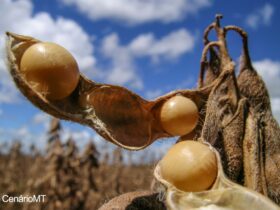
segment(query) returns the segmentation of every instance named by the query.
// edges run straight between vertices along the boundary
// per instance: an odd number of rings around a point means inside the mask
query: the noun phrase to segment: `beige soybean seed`
[[[164,103],[161,109],[160,114],[160,118],[161,124],[165,131],[170,134],[174,136],[178,136],[177,135],[181,136],[189,133],[196,127],[199,117],[199,112],[197,107],[195,103],[190,99],[186,97],[180,95],[176,95],[171,98]]]
[[[188,192],[192,192],[203,191],[209,189],[212,185],[216,179],[218,170],[216,156],[214,152],[206,145],[196,141],[183,141],[178,143],[171,147],[167,153],[159,163],[160,167],[160,171],[162,178],[172,184],[178,189]]]
[[[22,74],[26,80],[33,89],[41,94],[45,97],[50,100],[57,100],[62,99],[68,96],[73,92],[77,85],[79,80],[79,72],[77,63],[74,58],[66,49],[59,45],[53,43],[47,42],[41,42],[33,45],[26,50],[23,55],[20,62],[20,70]]]

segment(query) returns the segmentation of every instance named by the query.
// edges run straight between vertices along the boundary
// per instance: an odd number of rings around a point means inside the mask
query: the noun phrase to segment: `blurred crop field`
[[[123,158],[122,150],[116,149],[111,154],[107,153],[101,158],[100,153],[96,148],[93,140],[81,150],[78,150],[74,139],[69,139],[66,143],[62,143],[59,133],[61,127],[58,120],[52,119],[48,135],[48,143],[45,151],[39,151],[35,146],[31,146],[28,153],[22,151],[22,146],[19,140],[14,142],[11,146],[1,145],[0,152],[0,195],[8,197],[30,196],[37,195],[46,195],[44,202],[5,202],[1,201],[0,209],[11,210],[52,210],[57,209],[78,210],[76,209],[94,210],[115,196],[130,191],[150,189],[150,186],[153,179],[153,169],[155,164],[151,157],[151,162],[142,165],[130,163],[124,163]]]

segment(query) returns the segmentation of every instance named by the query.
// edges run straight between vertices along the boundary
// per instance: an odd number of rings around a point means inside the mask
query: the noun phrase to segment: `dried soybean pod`
[[[230,179],[239,183],[240,176],[242,176],[243,156],[242,142],[244,133],[244,123],[245,117],[246,99],[240,99],[235,80],[234,69],[230,71],[225,71],[219,76],[224,78],[223,80],[213,88],[208,98],[205,121],[202,132],[202,138],[216,148],[220,153],[222,157],[224,170]]]
[[[271,112],[267,112],[265,116],[264,115],[260,127],[261,136],[263,144],[261,145],[265,154],[264,168],[265,172],[264,171],[265,177],[261,178],[265,179],[267,190],[268,196],[274,200],[280,206],[280,175],[279,177],[280,171],[280,130],[278,122],[272,116]]]
[[[256,119],[257,125],[251,125],[253,130],[257,126],[259,137],[255,147],[259,149],[259,151],[253,151],[259,155],[254,156],[255,161],[251,155],[249,159],[244,159],[247,165],[250,165],[250,161],[259,163],[251,167],[250,174],[258,170],[262,171],[259,179],[263,180],[261,192],[266,194],[266,190],[269,197],[273,199],[276,203],[280,204],[280,178],[278,175],[280,172],[280,150],[280,130],[279,125],[272,114],[269,96],[267,89],[264,82],[253,67],[252,64],[249,53],[248,44],[248,38],[246,33],[241,28],[234,26],[228,26],[225,31],[233,30],[237,32],[241,35],[243,43],[243,53],[241,61],[240,70],[238,77],[238,83],[241,94],[248,98],[251,107],[251,111]],[[252,187],[259,189],[259,185]],[[255,183],[253,180],[247,183]],[[244,147],[245,150],[249,148]]]
[[[217,53],[214,48],[215,47],[210,46],[208,50],[210,55],[209,61],[205,60],[207,59],[201,60],[201,65],[198,83],[198,87],[201,88],[210,84],[219,76],[220,72],[220,59]],[[214,43],[216,42],[211,42],[210,45]]]
[[[223,70],[227,69],[231,69],[232,64],[232,60],[229,55],[228,53],[226,39],[225,40],[226,31],[221,27],[220,22],[223,16],[218,14],[214,23],[210,24],[206,29],[204,33],[204,42],[205,46],[203,52],[202,51],[201,65],[199,79],[198,83],[199,87],[201,87],[205,84],[206,84],[210,83],[216,79]],[[209,32],[213,29],[215,29],[217,35],[218,41],[215,41],[209,42],[208,37]],[[210,53],[210,60],[208,63],[207,59],[207,56],[208,50]],[[217,47],[219,50],[219,54],[215,51],[214,47]],[[206,76],[204,75],[206,69],[207,67]],[[205,82],[204,80],[205,77]]]
[[[219,47],[220,63],[218,68],[220,73],[219,77],[222,78],[219,83],[216,83],[209,96],[206,108],[206,116],[202,131],[202,138],[214,146],[220,153],[222,157],[225,172],[233,181],[240,182],[242,179],[242,167],[243,165],[242,161],[243,153],[242,142],[245,128],[244,123],[246,112],[246,99],[241,99],[234,71],[234,65],[229,56],[227,50],[227,44],[225,38],[226,33],[224,29],[220,27],[220,21],[221,16],[216,16],[216,23],[212,26],[210,24],[209,30],[213,28],[215,29],[218,37],[218,42],[210,42],[207,46],[213,45],[215,43]],[[207,32],[204,39],[207,40]],[[205,49],[203,53],[205,53]]]
[[[279,171],[280,165],[278,164],[280,160],[279,153],[279,146],[275,140],[280,136],[279,127],[276,121],[271,119],[269,116],[269,120],[260,118],[253,108],[250,108],[246,122],[246,127],[245,134],[243,142],[244,166],[244,185],[261,193],[269,197],[277,203],[279,204],[279,191],[280,187],[279,180]],[[267,123],[264,128],[262,124],[263,119]],[[274,144],[272,146],[270,142],[274,140]]]
[[[206,59],[201,61],[201,65],[199,77],[198,86],[200,88],[206,85],[208,85],[210,84],[219,76],[220,72],[220,60],[219,56],[214,47],[210,47],[209,50],[209,61],[206,61]],[[216,23],[212,23],[205,29],[204,34],[204,46],[205,46],[210,43],[208,39],[209,32],[216,27]]]
[[[221,158],[217,150],[206,143],[201,139],[200,141],[204,143],[211,150],[215,153],[217,162],[218,170],[217,176],[214,183],[210,188],[210,189],[197,192],[189,192],[183,191],[179,189],[171,182],[163,177],[160,162],[156,167],[154,171],[154,175],[156,179],[159,183],[159,186],[162,185],[160,192],[164,195],[165,203],[168,209],[184,210],[189,209],[203,210],[208,209],[228,209],[235,210],[244,209],[264,210],[262,209],[279,210],[280,208],[276,204],[266,197],[248,188],[239,185],[235,183],[230,180],[225,176],[221,162]],[[204,165],[203,161],[201,164]],[[185,161],[188,163],[188,160]]]
[[[208,42],[207,35],[210,30],[215,29],[218,36],[218,41],[214,42],[209,42],[204,48],[202,54],[201,62],[202,66],[201,65],[201,70],[203,70],[203,61],[205,63],[208,50],[212,47],[215,46],[219,47],[219,51],[224,51],[220,53],[220,58],[224,66],[220,65],[220,68],[224,67],[218,71],[223,73],[219,76],[220,80],[216,83],[214,88],[212,89],[207,102],[206,109],[206,116],[204,124],[202,130],[202,137],[207,141],[214,145],[222,141],[217,140],[220,138],[221,126],[220,116],[219,111],[216,111],[218,104],[219,99],[221,94],[223,94],[224,90],[221,91],[221,83],[223,84],[226,78],[230,76],[234,70],[234,66],[232,62],[229,62],[229,65],[231,65],[231,72],[227,71],[226,72],[225,63],[231,60],[226,52],[226,45],[224,37],[224,32],[220,28],[220,16],[216,16],[216,21],[208,27],[205,33],[204,39],[206,43]],[[223,89],[228,90],[227,86]],[[204,78],[200,78],[201,81]],[[225,98],[227,93],[225,93]]]
[[[241,184],[243,183],[243,139],[245,131],[245,122],[247,115],[247,99],[243,98],[238,102],[237,111],[232,115],[226,116],[229,118],[226,122],[222,121],[222,136],[224,149],[225,153],[226,163],[226,173],[230,179],[237,182]]]
[[[253,110],[249,110],[248,115],[246,120],[246,124],[245,133],[243,141],[244,167],[244,185],[251,189],[252,189],[263,194],[267,195],[267,191],[266,186],[263,179],[262,178],[264,175],[263,158],[263,154],[259,151],[261,150],[259,142],[260,138],[258,127],[258,122],[256,117],[252,111]]]
[[[210,48],[210,53],[209,62],[207,66],[207,69],[205,77],[204,85],[206,85],[210,84],[219,76],[220,72],[220,59],[217,53],[214,48]]]
[[[22,36],[10,33],[7,33],[7,50],[9,70],[18,88],[35,106],[57,118],[77,122],[89,126],[97,131],[103,137],[107,140],[126,149],[137,150],[141,149],[147,146],[157,139],[170,136],[161,126],[159,122],[159,115],[160,109],[164,102],[176,95],[182,95],[192,100],[197,105],[199,112],[204,107],[213,84],[196,90],[181,90],[175,91],[160,97],[152,101],[148,101],[123,87],[97,83],[86,78],[84,75],[80,74],[80,79],[78,85],[72,94],[64,99],[55,101],[50,101],[34,90],[24,79],[20,73],[19,64],[23,53],[31,46],[41,41],[30,37]]]
[[[272,115],[269,98],[268,92],[262,79],[257,73],[252,66],[249,54],[247,36],[240,33],[243,31],[239,30],[240,34],[243,35],[243,57],[243,61],[240,74],[238,78],[239,79],[243,94],[249,95],[250,103],[257,119],[257,124],[259,136],[260,141],[258,141],[258,148],[260,148],[259,155],[261,157],[256,157],[259,161],[259,165],[255,165],[254,169],[252,166],[253,171],[257,170],[255,168],[261,168],[262,173],[260,179],[264,181],[262,181],[262,189],[261,189],[264,193],[267,191],[268,196],[273,199],[276,203],[280,204],[280,178],[278,175],[280,172],[280,165],[278,164],[280,161],[280,130],[279,125]],[[242,84],[246,79],[252,82],[253,85],[251,86],[247,83]],[[259,90],[256,93],[256,87]],[[244,160],[248,162],[251,160]]]
[[[274,162],[279,162],[279,133],[279,126],[273,117],[271,111],[269,97],[264,83],[253,68],[251,62],[248,49],[247,34],[240,28],[232,26],[228,26],[222,31],[216,29],[220,41],[224,39],[228,30],[234,30],[241,34],[243,38],[243,62],[241,65],[241,70],[238,79],[238,85],[240,89],[241,95],[247,98],[252,111],[252,112],[256,112],[256,116],[258,124],[258,130],[261,141],[257,141],[258,146],[255,145],[256,148],[262,148],[262,151],[250,151],[254,154],[259,154],[263,159],[259,158],[257,164],[249,168],[254,171],[259,170],[263,172],[260,175],[259,179],[263,180],[261,192],[265,192],[268,187],[268,196],[274,200],[274,201],[279,202],[279,188],[278,183],[280,183],[278,176],[273,174],[278,174],[279,168]],[[226,51],[226,44],[220,46],[221,62],[221,68],[225,69],[229,59],[223,60],[223,56],[228,57],[223,51]],[[225,142],[217,141],[220,142],[222,149],[220,149],[221,154],[229,153],[230,149],[226,149],[224,146]],[[226,130],[222,128],[222,132],[218,133],[220,137],[226,134]],[[277,131],[272,133],[272,126]],[[252,186],[253,189],[258,189],[258,186]],[[254,180],[248,181],[246,182],[255,183]],[[239,130],[235,129],[236,131],[241,132],[241,126]],[[248,156],[247,157],[256,158],[256,156]],[[244,162],[248,162],[251,160],[244,160]],[[236,153],[240,156],[240,152]],[[233,173],[238,175],[238,172]],[[263,126],[265,125],[272,125],[270,126]],[[221,130],[217,128],[214,130]],[[241,164],[239,162],[236,166]],[[232,134],[229,131],[228,134]],[[247,148],[243,148],[245,151]],[[225,164],[224,167],[228,167]],[[262,169],[264,165],[265,169]],[[244,170],[249,170],[245,168]],[[248,173],[249,171],[243,173]],[[269,176],[264,174],[269,174]]]
[[[227,49],[225,37],[225,31],[220,26],[220,20],[222,17],[222,15],[216,15],[215,23],[214,22],[208,26],[204,33],[204,42],[205,46],[203,50],[200,63],[201,63],[200,69],[200,73],[198,83],[198,88],[202,88],[204,86],[209,86],[209,84],[215,86],[223,80],[223,76],[218,76],[224,71],[234,69],[234,65],[229,56]],[[203,106],[203,109],[200,109],[200,117],[201,123],[196,127],[195,131],[189,135],[194,136],[194,139],[198,139],[202,133],[201,133],[204,126],[205,116],[207,112],[207,107]],[[208,37],[209,32],[213,29],[215,29],[218,39],[218,41],[209,42]],[[207,53],[210,52],[210,62],[207,61]],[[215,51],[214,47],[219,48],[219,54]],[[216,131],[214,131],[214,134],[211,133],[210,135],[216,135]],[[215,111],[209,114],[214,114],[215,116]],[[215,129],[218,128],[214,126],[213,128]],[[184,136],[181,138],[183,139],[186,137]],[[206,75],[204,74],[206,69]],[[218,118],[214,118],[218,120]]]
[[[224,28],[226,33],[231,30],[233,30],[239,33],[242,38],[243,46],[243,53],[241,57],[240,70],[240,72],[237,78],[239,88],[242,95],[247,98],[250,104],[256,112],[266,112],[267,110],[271,110],[269,95],[266,87],[264,82],[260,76],[258,74],[253,67],[250,56],[248,46],[248,37],[246,32],[245,32],[240,28],[236,26],[228,26]]]

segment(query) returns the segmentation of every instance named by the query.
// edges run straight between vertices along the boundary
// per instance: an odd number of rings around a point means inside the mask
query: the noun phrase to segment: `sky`
[[[5,63],[5,39],[4,32],[9,31],[35,37],[44,41],[56,42],[70,51],[76,59],[82,72],[93,80],[100,82],[121,85],[126,87],[147,99],[151,99],[176,89],[188,89],[196,87],[199,69],[200,56],[203,48],[202,37],[205,27],[214,20],[215,14],[220,13],[224,15],[222,24],[238,25],[246,30],[249,36],[249,46],[254,66],[265,81],[270,93],[274,116],[280,122],[280,38],[280,0],[274,0],[267,1],[259,0],[252,1],[246,0],[225,1],[211,0],[90,0],[0,0],[0,102],[0,142],[12,142],[12,139],[22,139],[26,145],[33,143],[43,149],[46,141],[45,133],[48,128],[50,117],[40,111],[24,98],[15,87],[8,73]],[[107,144],[92,130],[74,123],[63,122],[63,139],[67,139],[71,134],[81,147],[90,139],[94,139],[100,148],[114,148]],[[228,41],[230,53],[234,61],[238,61],[241,51],[241,41],[235,34],[229,34]],[[173,142],[163,140],[152,145],[150,150],[159,153],[166,150]]]

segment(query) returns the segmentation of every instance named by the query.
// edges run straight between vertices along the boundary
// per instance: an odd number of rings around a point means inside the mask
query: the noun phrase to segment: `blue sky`
[[[224,17],[222,24],[233,24],[244,28],[248,33],[251,56],[256,68],[266,81],[270,92],[274,114],[280,121],[280,45],[279,41],[280,33],[280,2],[276,0],[265,1],[259,0],[251,1],[237,0],[233,1],[189,0],[94,0],[90,1],[74,0],[51,0],[47,1],[37,0],[1,0],[0,43],[0,141],[10,141],[10,139],[19,137],[27,143],[35,142],[38,146],[43,147],[45,140],[43,135],[47,128],[49,117],[31,105],[16,89],[11,81],[4,63],[4,32],[8,30],[18,33],[34,36],[42,40],[57,42],[71,51],[78,61],[81,71],[92,79],[96,81],[122,85],[136,92],[144,98],[151,99],[175,89],[195,87],[198,74],[200,57],[202,49],[202,34],[206,26],[212,22],[216,13],[222,13]],[[96,138],[95,133],[90,129],[71,123],[64,123],[64,139],[68,137],[71,131],[82,145],[91,137]],[[239,38],[232,33],[228,38],[230,51],[233,59],[237,60],[241,51],[241,43]],[[160,145],[164,151],[168,144],[161,143]]]

